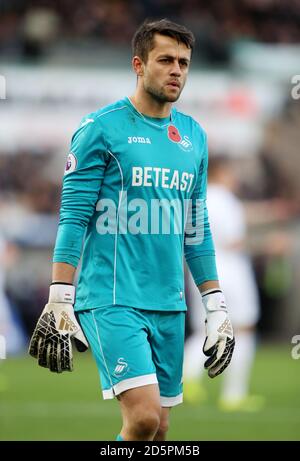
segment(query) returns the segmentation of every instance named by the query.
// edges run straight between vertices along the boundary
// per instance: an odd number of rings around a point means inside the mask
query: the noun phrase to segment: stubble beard
[[[170,103],[176,102],[179,98],[182,90],[181,88],[177,95],[173,95],[175,96],[165,94],[164,90],[155,88],[150,85],[145,84],[144,87],[145,92],[149,94],[155,101],[161,104]]]

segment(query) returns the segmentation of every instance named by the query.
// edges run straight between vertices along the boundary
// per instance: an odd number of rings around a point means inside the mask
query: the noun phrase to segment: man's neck
[[[172,103],[169,102],[161,103],[155,100],[150,96],[145,94],[141,95],[137,92],[129,98],[131,102],[137,110],[139,112],[144,115],[151,117],[160,118],[165,118],[170,116],[171,111]]]

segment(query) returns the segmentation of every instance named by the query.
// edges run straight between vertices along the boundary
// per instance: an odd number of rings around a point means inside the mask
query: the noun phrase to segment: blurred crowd
[[[41,150],[37,152],[23,151],[12,152],[7,153],[2,151],[0,157],[0,191],[2,199],[17,201],[26,204],[36,212],[49,213],[55,213],[58,209],[59,186],[46,179],[44,172],[48,162],[53,152],[50,152]]]
[[[75,3],[70,0],[2,0],[0,20],[0,53],[29,58],[41,57],[54,44],[70,40],[95,39],[114,46],[127,45],[138,25],[146,18],[158,18],[165,17],[183,23],[194,32],[198,42],[197,53],[200,52],[203,58],[216,63],[227,62],[230,58],[230,47],[232,43],[241,40],[255,41],[264,43],[287,44],[300,42],[300,3],[296,0],[229,0],[222,2],[215,0],[208,2],[204,0],[142,0],[87,0]]]

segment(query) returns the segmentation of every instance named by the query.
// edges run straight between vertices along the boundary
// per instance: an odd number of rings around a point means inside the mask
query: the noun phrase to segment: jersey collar
[[[130,97],[125,97],[125,102],[134,113],[145,122],[157,128],[162,129],[171,124],[173,124],[176,109],[172,108],[170,113],[170,117],[168,117],[161,120],[166,122],[164,123],[159,121],[159,120],[160,119],[147,116],[138,111],[138,109],[137,109],[129,98]]]

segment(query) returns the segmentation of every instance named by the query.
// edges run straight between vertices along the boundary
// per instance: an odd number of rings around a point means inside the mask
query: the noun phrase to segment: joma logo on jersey
[[[151,144],[151,142],[150,138],[146,137],[128,137],[128,143],[130,144],[134,143],[147,144]]]
[[[117,364],[114,370],[114,375],[118,377],[123,375],[129,370],[127,362],[125,362],[124,358],[120,358],[117,360]]]

